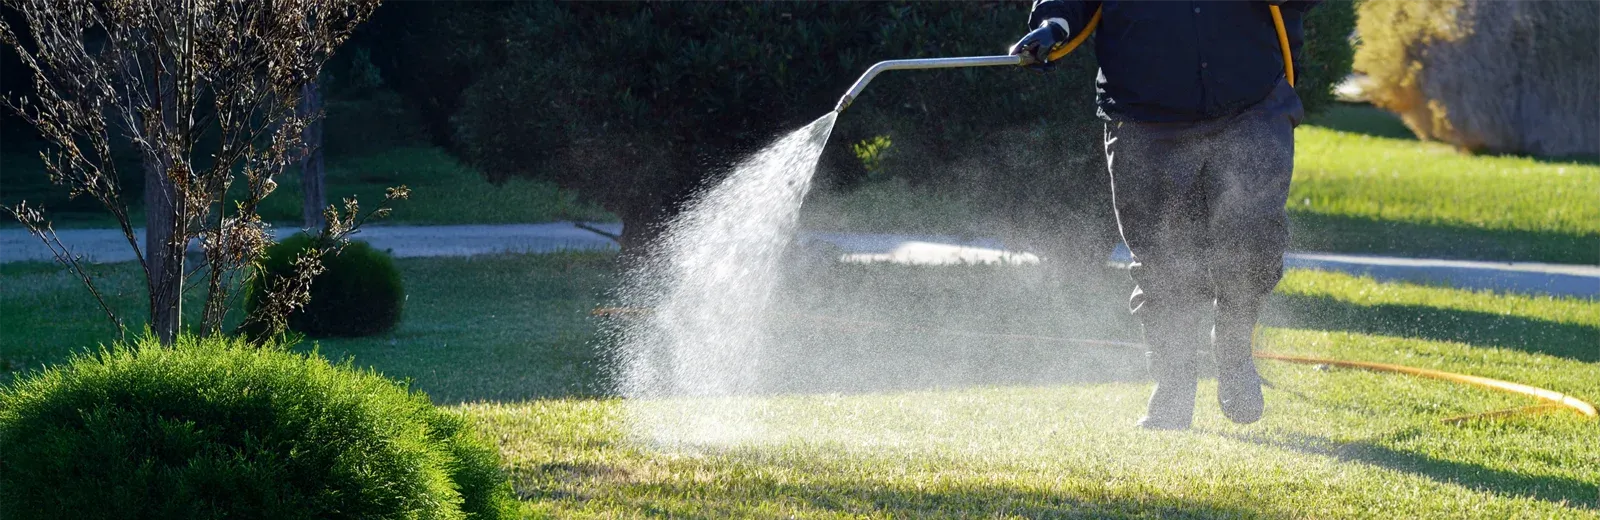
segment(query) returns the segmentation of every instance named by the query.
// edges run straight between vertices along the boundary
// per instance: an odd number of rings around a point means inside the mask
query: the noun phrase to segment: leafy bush
[[[501,458],[496,447],[471,426],[470,422],[463,416],[436,409],[424,418],[431,431],[430,439],[441,444],[451,459],[446,467],[451,481],[455,483],[462,498],[460,508],[468,520],[489,520],[501,518],[513,518],[516,514],[510,486],[505,473],[501,469]]]
[[[1333,0],[1323,2],[1311,10],[1303,20],[1304,40],[1296,64],[1296,89],[1308,115],[1321,113],[1334,102],[1333,89],[1350,74],[1355,50],[1351,43],[1351,36],[1356,24],[1356,8],[1351,0]]]
[[[405,295],[401,276],[392,259],[387,253],[375,249],[365,242],[351,242],[338,253],[321,259],[326,271],[312,279],[310,303],[289,316],[289,329],[315,337],[373,335],[391,330],[399,321]],[[266,284],[278,277],[292,275],[295,257],[314,244],[314,237],[300,232],[268,248],[262,262],[262,275],[253,278],[249,290],[247,312],[252,312],[263,304]]]
[[[1509,2],[1470,0],[1368,0],[1359,6],[1360,43],[1355,66],[1369,77],[1366,93],[1374,104],[1397,113],[1420,138],[1441,140],[1467,150],[1559,156],[1600,154],[1600,95],[1600,46],[1600,2]]]
[[[28,375],[0,392],[0,517],[20,520],[34,518],[508,518],[512,499],[495,450],[460,417],[434,407],[422,393],[411,392],[375,374],[332,365],[314,354],[297,354],[274,348],[253,348],[238,340],[180,338],[172,348],[164,348],[149,336],[132,345],[120,345],[75,357],[64,365]]]

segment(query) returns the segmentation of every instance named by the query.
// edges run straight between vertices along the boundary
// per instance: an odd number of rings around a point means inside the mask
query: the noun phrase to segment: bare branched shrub
[[[29,98],[7,98],[3,103],[36,127],[51,147],[40,154],[51,180],[78,196],[91,196],[115,217],[146,276],[152,328],[164,342],[170,342],[181,326],[182,299],[187,287],[206,287],[202,329],[209,334],[219,331],[238,277],[252,266],[270,241],[269,225],[260,219],[257,207],[277,186],[275,179],[302,151],[302,130],[316,115],[296,112],[305,85],[314,80],[329,55],[377,6],[380,0],[3,0],[23,23],[15,27],[0,20],[0,42],[12,47],[33,77],[36,92]],[[147,237],[142,248],[134,227],[111,150],[116,137],[126,138],[143,156],[147,179]],[[95,291],[79,260],[58,240],[40,209],[20,205],[9,210]],[[183,256],[191,240],[199,240],[204,262],[185,272]],[[329,226],[330,243],[337,244],[354,228]],[[100,301],[115,324],[115,314]]]
[[[293,261],[293,275],[283,277],[272,277],[259,268],[251,272],[251,276],[261,277],[266,291],[260,305],[246,318],[240,330],[254,330],[263,332],[257,339],[267,339],[286,331],[289,315],[310,302],[312,281],[326,270],[320,259],[337,254],[349,241],[348,237],[357,231],[370,219],[387,217],[391,211],[390,203],[409,198],[409,189],[404,185],[387,189],[383,201],[378,208],[363,214],[356,199],[345,198],[343,211],[331,204],[323,212],[324,227],[312,246],[301,252]]]

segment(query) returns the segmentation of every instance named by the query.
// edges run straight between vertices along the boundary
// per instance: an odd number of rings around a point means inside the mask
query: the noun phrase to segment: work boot
[[[1194,340],[1201,339],[1196,330],[1200,324],[1187,320],[1179,320],[1183,323],[1168,323],[1156,330],[1156,334],[1146,334],[1147,340],[1151,345],[1147,357],[1150,374],[1157,384],[1147,406],[1147,414],[1137,423],[1141,428],[1163,430],[1183,430],[1190,426],[1196,401],[1197,375],[1195,359],[1196,351]]]
[[[1219,358],[1218,393],[1219,405],[1224,414],[1232,421],[1239,424],[1250,424],[1260,419],[1264,410],[1264,398],[1261,389],[1261,380],[1252,360],[1224,365]]]
[[[1167,352],[1151,352],[1147,354],[1151,374],[1158,383],[1148,402],[1146,415],[1138,421],[1137,425],[1142,428],[1156,430],[1185,430],[1191,425],[1196,400],[1197,378],[1192,350],[1187,350],[1187,354],[1174,349]]]
[[[1264,410],[1264,399],[1261,389],[1261,380],[1254,363],[1252,347],[1254,320],[1252,315],[1247,323],[1241,316],[1231,319],[1219,311],[1217,323],[1213,336],[1213,347],[1218,373],[1218,403],[1224,415],[1234,422],[1240,424],[1250,424],[1260,419]]]

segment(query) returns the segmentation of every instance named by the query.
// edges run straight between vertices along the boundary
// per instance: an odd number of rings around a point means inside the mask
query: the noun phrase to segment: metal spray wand
[[[971,67],[1000,66],[1008,65],[1013,66],[1031,65],[1034,60],[1025,54],[1016,55],[893,60],[878,62],[867,70],[849,89],[836,105],[835,112],[843,112],[864,89],[868,83],[883,71],[892,70],[952,68]],[[1097,9],[1078,35],[1050,50],[1047,60],[1052,62],[1060,59],[1079,46],[1096,28],[1101,18],[1101,10]],[[1279,7],[1272,4],[1269,8],[1274,23],[1284,60],[1287,81],[1292,88],[1295,82],[1293,63],[1289,43]]]

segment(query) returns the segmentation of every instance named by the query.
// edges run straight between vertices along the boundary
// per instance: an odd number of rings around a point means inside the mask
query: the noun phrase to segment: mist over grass
[[[1394,115],[1365,106],[1337,105],[1296,129],[1296,167],[1287,206],[1291,216],[1293,250],[1464,259],[1600,264],[1600,165],[1592,161],[1464,154],[1447,145],[1417,141]],[[1013,175],[1008,157],[1017,153],[1040,154],[1038,150],[1012,150],[998,157],[978,158],[943,167],[962,170],[958,177],[973,181],[914,185],[896,177],[872,181],[849,190],[813,193],[802,222],[807,229],[1006,238],[1048,234],[1048,209],[1039,205],[1102,204],[1089,197],[1066,196],[1058,200],[1029,200],[1020,209],[1023,216],[1035,213],[1047,220],[1027,234],[993,215],[1020,208],[999,208],[991,196],[984,196],[984,180]],[[1077,167],[1105,170],[1103,158],[1095,158]]]
[[[1441,418],[1532,404],[1521,398],[1426,379],[1262,361],[1269,412],[1259,425],[1232,426],[1214,406],[1214,382],[1202,380],[1196,432],[1154,433],[1133,429],[1149,391],[1137,352],[1017,340],[957,338],[949,331],[1136,339],[1136,330],[1123,305],[1128,282],[1121,271],[1104,272],[1103,287],[1054,284],[1037,266],[798,266],[781,290],[780,311],[893,324],[882,329],[852,332],[801,319],[776,329],[797,347],[769,367],[785,391],[759,396],[766,431],[759,446],[663,450],[630,442],[621,403],[609,395],[590,311],[605,304],[616,267],[609,253],[398,259],[409,289],[406,316],[391,335],[320,342],[321,354],[407,380],[442,404],[457,403],[498,438],[526,514],[579,518],[641,515],[848,517],[1277,517],[1594,517],[1600,509],[1600,448],[1592,442],[1596,424],[1564,411],[1445,425]],[[1377,282],[1344,275],[1291,270],[1269,308],[1261,348],[1285,353],[1404,364],[1504,378],[1596,400],[1600,397],[1600,366],[1589,357],[1600,328],[1600,302]],[[52,265],[0,265],[0,353],[12,371],[52,362],[106,337],[88,294]],[[126,263],[102,266],[118,305],[133,317],[139,313],[137,268]],[[902,363],[900,372],[877,372],[873,367]],[[806,377],[831,368],[838,376]]]

